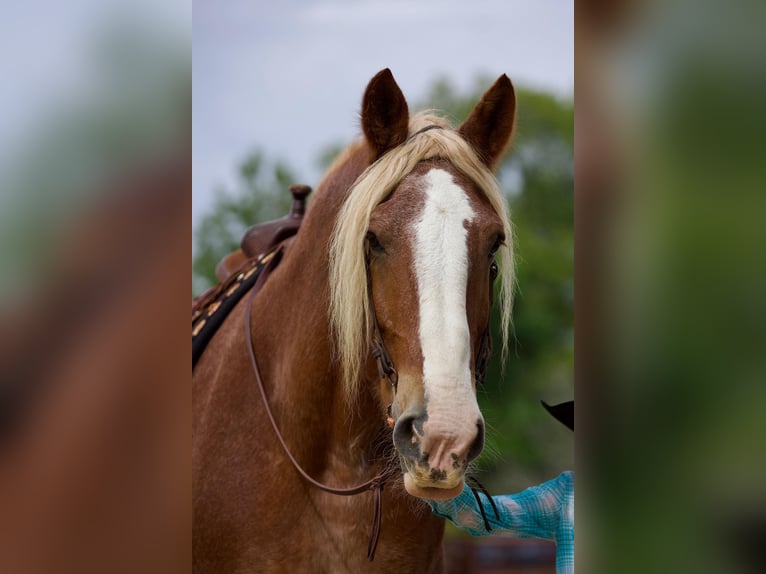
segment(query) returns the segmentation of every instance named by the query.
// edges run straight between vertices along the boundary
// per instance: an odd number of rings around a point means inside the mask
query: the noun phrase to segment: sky
[[[212,191],[219,186],[233,187],[238,163],[252,150],[262,150],[267,158],[285,160],[307,184],[315,186],[321,176],[316,165],[319,151],[328,144],[351,141],[359,132],[358,113],[365,86],[374,73],[389,66],[409,102],[422,101],[435,78],[446,77],[457,89],[469,89],[481,73],[494,77],[506,73],[515,84],[546,90],[563,97],[572,97],[574,82],[573,43],[574,16],[572,0],[419,0],[293,0],[257,3],[250,0],[219,2],[193,0],[193,225],[211,207]]]

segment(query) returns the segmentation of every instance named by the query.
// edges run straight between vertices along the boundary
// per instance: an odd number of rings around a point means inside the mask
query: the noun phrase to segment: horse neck
[[[319,468],[329,463],[318,459],[323,454],[337,466],[348,464],[358,470],[360,455],[366,459],[365,450],[376,444],[384,422],[372,392],[374,381],[361,385],[360,395],[346,400],[333,354],[328,318],[329,294],[328,249],[336,215],[354,181],[368,165],[369,152],[366,147],[356,146],[342,164],[329,172],[317,189],[315,197],[298,234],[286,253],[283,261],[266,284],[253,306],[254,342],[263,379],[275,411],[284,411],[280,428],[289,444],[295,444],[302,452],[296,454],[300,460],[313,459],[311,464]],[[335,444],[344,445],[335,453],[327,447]]]

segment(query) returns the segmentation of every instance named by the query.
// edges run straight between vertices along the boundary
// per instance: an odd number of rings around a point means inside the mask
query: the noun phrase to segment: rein
[[[368,546],[368,560],[373,561],[380,534],[382,514],[382,492],[386,481],[393,476],[394,470],[390,468],[386,469],[368,481],[349,488],[336,488],[325,485],[312,478],[301,466],[291,452],[279,429],[270,407],[263,382],[255,355],[251,332],[251,312],[253,300],[258,290],[254,288],[248,297],[244,321],[244,333],[250,362],[268,419],[286,455],[300,475],[311,485],[327,493],[342,496],[350,496],[362,493],[366,491],[372,491],[374,496],[373,505],[373,519]],[[264,269],[266,276],[276,264],[279,258],[273,257]],[[390,358],[383,350],[394,373],[396,373]]]

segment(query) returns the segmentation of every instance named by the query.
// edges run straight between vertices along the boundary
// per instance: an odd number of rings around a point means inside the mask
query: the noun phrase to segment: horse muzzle
[[[468,409],[462,409],[460,415],[443,411],[429,412],[421,408],[414,408],[407,411],[398,418],[394,427],[394,443],[399,453],[404,472],[404,484],[408,493],[419,498],[440,499],[454,498],[462,492],[466,467],[482,451],[484,440],[484,422],[477,407],[475,413]]]

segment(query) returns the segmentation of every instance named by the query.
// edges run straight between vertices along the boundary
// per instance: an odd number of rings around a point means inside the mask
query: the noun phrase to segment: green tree
[[[216,283],[215,267],[224,256],[238,248],[244,231],[253,224],[281,217],[288,213],[292,202],[292,197],[288,190],[289,185],[297,182],[291,168],[281,161],[267,162],[261,153],[256,151],[249,154],[239,165],[237,185],[234,189],[220,188],[216,190],[211,210],[202,219],[193,234],[195,249],[192,264],[192,295],[197,295]]]

